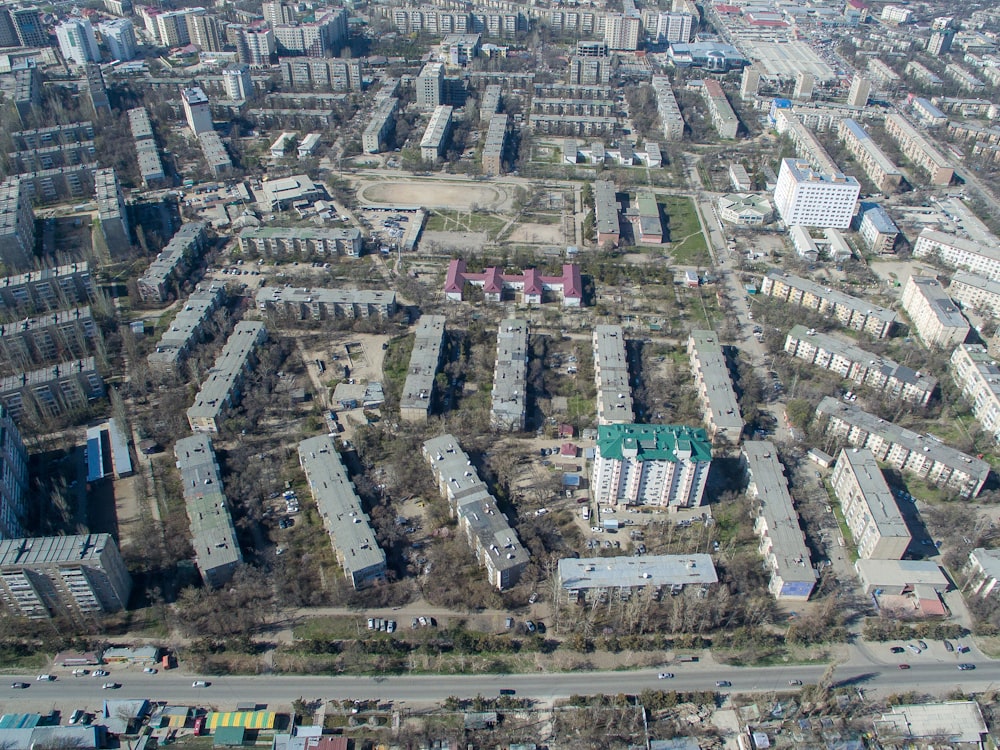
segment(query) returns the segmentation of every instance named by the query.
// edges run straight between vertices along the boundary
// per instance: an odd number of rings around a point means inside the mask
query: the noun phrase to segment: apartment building
[[[976,344],[961,344],[955,348],[950,360],[950,372],[953,379],[972,408],[973,413],[984,431],[993,434],[994,440],[1000,443],[1000,369],[984,346]]]
[[[86,163],[92,163],[95,157],[94,141],[83,141],[76,144],[54,145],[39,149],[11,152],[7,153],[10,159],[10,168],[18,173],[41,171]]]
[[[801,225],[794,225],[789,230],[789,237],[797,254],[813,263],[818,261],[822,252],[826,258],[836,263],[842,263],[853,256],[852,251],[842,233],[835,229],[829,228],[822,230],[823,237],[814,237],[812,233]]]
[[[497,351],[493,381],[491,415],[491,426],[496,430],[506,432],[520,432],[525,430],[527,364],[529,356],[528,349],[528,325],[526,321],[515,319],[506,319],[501,321],[498,332]]]
[[[866,559],[903,559],[911,540],[911,535],[889,487],[871,451],[864,448],[841,449],[831,479],[831,484],[841,506],[842,512],[860,557]]]
[[[930,185],[947,185],[951,183],[954,173],[953,166],[949,160],[931,145],[929,141],[900,114],[892,113],[886,116],[884,123],[886,133],[896,142],[903,154],[928,174]]]
[[[620,240],[620,220],[619,215],[620,205],[617,199],[615,183],[599,180],[593,183],[593,195],[595,206],[595,227],[597,234],[597,242],[600,247],[609,242],[615,248]]]
[[[735,139],[740,125],[739,119],[728,100],[720,84],[712,79],[705,79],[702,84],[701,93],[706,102],[715,128],[720,138],[727,139]]]
[[[444,75],[445,69],[443,63],[437,62],[430,62],[425,64],[415,81],[416,97],[415,106],[424,109],[433,109],[443,103],[444,89]]]
[[[342,570],[354,589],[358,590],[385,580],[386,574],[386,559],[384,551],[378,545],[374,531],[331,436],[321,435],[300,442],[298,448],[299,461]]]
[[[48,203],[74,199],[80,200],[93,198],[95,189],[94,174],[98,166],[95,162],[19,174],[15,179],[20,182],[20,191],[26,195],[29,202]]]
[[[718,580],[718,574],[709,554],[692,554],[688,555],[644,555],[637,557],[561,558],[558,562],[558,584],[562,595],[571,603],[583,604],[589,601],[593,605],[611,600],[626,601],[635,593],[648,589],[654,590],[656,599],[668,590],[672,595],[681,593],[686,586],[700,586],[699,596],[704,596]]]
[[[747,493],[755,502],[755,519],[754,530],[759,539],[759,550],[770,573],[768,590],[777,600],[808,601],[817,581],[817,575],[811,564],[810,554],[789,492],[782,465],[778,458],[776,448],[768,441],[745,441],[740,454],[747,480]]]
[[[922,64],[916,61],[911,61],[907,63],[904,72],[906,77],[912,79],[930,87],[939,88],[943,86],[944,82],[939,76]]]
[[[490,84],[486,86],[481,99],[479,113],[480,123],[489,123],[493,116],[500,111],[502,100],[502,87],[498,84]],[[536,94],[538,90],[538,86],[536,86]]]
[[[45,619],[66,615],[74,619],[90,615],[121,611],[127,607],[132,585],[132,581],[114,539],[108,534],[87,534],[81,535],[6,539],[0,542],[0,598],[8,615],[33,619]]]
[[[452,516],[456,519],[480,565],[486,569],[489,583],[502,592],[515,585],[529,562],[529,554],[497,505],[487,486],[480,478],[468,455],[462,450],[457,439],[452,434],[444,434],[423,443],[423,454],[430,466],[440,492],[448,501]]]
[[[959,87],[963,90],[971,92],[981,92],[985,90],[986,84],[974,75],[956,63],[952,62],[945,65],[945,74],[957,83]]]
[[[181,477],[182,491],[189,520],[192,546],[195,552],[195,562],[206,586],[216,588],[227,584],[243,560],[228,501],[225,495],[219,467],[211,440],[207,435],[196,434],[176,441],[174,448],[176,465]]]
[[[918,336],[927,345],[948,348],[964,342],[969,335],[970,327],[957,305],[950,299],[940,282],[931,277],[910,276],[905,284],[902,297],[902,304],[910,319]]]
[[[894,252],[895,245],[900,233],[898,228],[884,208],[880,205],[862,203],[860,213],[861,219],[858,231],[865,243],[872,252],[880,254],[889,254]]]
[[[232,160],[219,134],[213,130],[198,135],[198,140],[209,171],[214,178],[218,179],[230,173],[233,168]]]
[[[67,62],[77,65],[82,65],[92,61],[100,61],[101,58],[94,30],[88,19],[79,17],[69,17],[55,28],[59,48],[63,57]]]
[[[21,151],[27,151],[43,149],[54,146],[71,146],[94,140],[95,132],[92,122],[88,121],[79,122],[27,130],[15,131],[10,134],[14,149]]]
[[[783,158],[774,194],[774,200],[777,212],[787,226],[796,225],[826,227],[845,229],[849,227],[854,214],[860,187],[856,179],[840,173],[821,173],[814,171],[806,162]]]
[[[872,80],[867,77],[855,75],[852,80],[846,101],[848,105],[856,107],[866,107],[870,95]]]
[[[898,316],[893,312],[876,306],[865,300],[851,296],[808,280],[786,274],[774,268],[761,279],[760,293],[796,305],[804,307],[833,318],[845,327],[864,332],[875,338],[884,338],[892,335],[898,324]]]
[[[710,437],[713,441],[723,441],[738,442],[741,438],[745,423],[741,416],[737,397],[734,389],[726,356],[715,332],[706,330],[692,330],[687,343],[687,350],[693,375]]]
[[[828,437],[854,447],[870,449],[878,461],[885,463],[902,472],[912,474],[931,484],[942,486],[968,498],[978,495],[990,474],[990,464],[949,447],[936,439],[920,435],[832,397],[826,397],[819,404],[816,415],[827,420],[825,430]]]
[[[171,282],[176,279],[183,279],[198,260],[209,243],[206,231],[207,224],[203,222],[192,222],[181,226],[164,248],[160,251],[145,272],[138,280],[138,287],[141,298],[145,301],[165,302],[171,290]]]
[[[922,126],[930,128],[944,126],[947,122],[947,115],[930,101],[921,97],[915,97],[912,101],[911,106],[911,110]]]
[[[840,172],[839,167],[819,140],[810,129],[801,122],[796,114],[785,109],[780,109],[776,116],[776,128],[779,133],[788,136],[794,146],[797,157],[818,173],[835,174]]]
[[[625,51],[634,51],[638,49],[640,36],[642,29],[642,22],[639,16],[626,13],[609,13],[606,17],[604,40],[610,50]]]
[[[144,185],[147,189],[163,186],[166,177],[160,156],[155,143],[152,125],[147,111],[144,106],[128,110],[130,128],[133,136],[139,170]]]
[[[115,169],[99,169],[94,172],[95,198],[98,208],[98,215],[102,235],[112,260],[120,259],[131,250],[131,231],[124,197]]]
[[[15,420],[28,419],[42,420],[84,410],[92,402],[105,396],[104,382],[97,369],[94,357],[86,357],[81,359],[61,362],[44,368],[0,378],[0,402]]]
[[[886,396],[922,406],[926,406],[937,391],[938,383],[935,378],[869,352],[854,344],[800,325],[795,325],[787,335],[784,350],[791,355],[816,366],[830,371],[857,384],[866,386]]]
[[[362,247],[361,231],[357,227],[340,228],[258,227],[241,230],[238,239],[241,251],[252,256],[283,258],[295,257],[304,259],[343,256],[356,257],[360,256]]]
[[[620,508],[625,506],[694,507],[701,505],[711,461],[711,445],[705,429],[675,425],[600,424],[591,480],[595,499],[600,504]]]
[[[507,142],[509,116],[505,114],[493,114],[490,118],[482,153],[482,167],[485,174],[498,176],[503,174],[503,160]]]
[[[879,91],[892,96],[899,88],[901,84],[901,77],[888,65],[881,60],[873,57],[869,59],[867,70],[868,77],[873,84],[875,84]],[[856,106],[865,106],[866,102],[862,102]],[[848,102],[853,103],[849,97]]]
[[[101,334],[88,306],[72,308],[6,323],[0,324],[0,373],[11,375],[59,362],[86,357],[100,346]]]
[[[583,57],[579,55],[571,56],[566,81],[573,85],[591,85],[608,84],[611,78],[613,65],[610,58]]]
[[[0,405],[0,540],[20,537],[25,534],[24,522],[27,508],[28,472],[27,466],[28,456],[17,424],[4,406]]]
[[[218,432],[230,408],[238,405],[242,397],[241,389],[247,375],[256,364],[256,349],[267,339],[267,332],[263,323],[252,321],[243,321],[237,324],[195,398],[194,404],[187,409],[187,416],[191,429],[195,432]]]
[[[0,261],[8,271],[18,271],[32,269],[35,264],[35,216],[31,205],[29,192],[18,177],[11,177],[0,183]]]
[[[445,154],[449,140],[452,126],[452,117],[453,107],[446,105],[440,105],[435,108],[427,125],[420,143],[421,157],[423,161],[436,163]]]
[[[211,131],[214,127],[208,98],[200,87],[182,88],[181,95],[182,105],[188,125],[194,135],[198,137],[201,133]]]
[[[898,189],[902,179],[902,174],[899,169],[884,153],[859,123],[849,118],[842,121],[838,129],[840,139],[862,167],[868,177],[881,192],[890,193]]]
[[[399,98],[391,97],[384,100],[377,105],[368,124],[362,134],[362,148],[367,153],[378,153],[386,149],[388,140],[395,128],[395,120],[394,116],[399,106]]]
[[[333,58],[281,57],[279,61],[283,84],[287,87],[304,90],[361,91],[363,87],[361,63],[358,59],[346,60]]]
[[[599,325],[594,328],[593,337],[594,369],[597,392],[597,410],[598,424],[631,423],[635,421],[628,368],[628,360],[623,328],[616,325]]]
[[[302,321],[324,321],[371,318],[385,320],[397,313],[396,292],[380,290],[364,290],[313,288],[262,287],[257,291],[256,300],[259,311],[273,313],[279,317]]]
[[[180,374],[180,368],[192,349],[203,340],[214,313],[221,307],[226,298],[224,288],[212,285],[199,288],[190,295],[162,335],[155,348],[146,358],[152,371],[164,374]]]
[[[96,295],[95,287],[87,262],[77,262],[0,278],[0,315],[7,319],[15,319],[64,308],[84,305],[94,300]]]
[[[1000,318],[1000,282],[977,275],[963,272],[955,272],[952,276],[948,291],[951,298],[966,310],[982,310],[991,316]]]
[[[935,258],[948,265],[988,278],[1000,278],[1000,251],[986,244],[958,237],[951,234],[929,229],[923,229],[913,246],[913,257],[918,258]]]
[[[1000,590],[1000,550],[981,548],[972,549],[969,555],[969,559],[965,571],[969,578],[968,589],[973,593],[984,598],[991,596]]]
[[[435,376],[440,365],[444,347],[446,318],[442,315],[423,315],[417,323],[414,342],[406,377],[400,399],[400,415],[404,420],[414,422],[426,422],[431,409],[435,386]]]

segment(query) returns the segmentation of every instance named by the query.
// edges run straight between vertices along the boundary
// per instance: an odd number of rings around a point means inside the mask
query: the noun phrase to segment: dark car
[[[717,687],[723,688],[732,686],[731,682],[727,680],[720,680],[715,683]]]
[[[29,683],[23,682],[15,682],[11,684],[11,688],[16,689],[26,689],[29,687]]]
[[[957,668],[961,671],[968,671],[976,669],[976,665],[969,663],[963,663],[959,664]]]
[[[895,646],[891,648],[891,653],[895,654],[904,653],[905,649],[903,647]]]

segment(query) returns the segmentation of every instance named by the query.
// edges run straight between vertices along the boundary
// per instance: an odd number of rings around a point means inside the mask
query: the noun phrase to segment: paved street
[[[71,677],[68,670],[60,670],[57,682],[37,683],[34,675],[9,676],[9,680],[22,680],[31,684],[27,690],[12,689],[7,681],[0,690],[6,711],[95,708],[105,699],[142,698],[231,708],[238,702],[258,702],[274,708],[288,707],[294,699],[375,699],[422,704],[439,702],[450,696],[497,696],[502,688],[516,691],[516,696],[548,702],[577,693],[635,693],[645,689],[716,690],[723,692],[769,692],[789,689],[789,679],[815,684],[826,671],[826,665],[737,668],[708,663],[669,664],[658,670],[466,676],[308,677],[251,676],[241,677],[207,677],[209,688],[192,688],[193,677],[177,671],[153,675],[113,669],[111,678]],[[984,690],[1000,680],[1000,664],[982,664],[975,671],[961,672],[947,660],[921,663],[921,656],[907,655],[912,669],[901,671],[896,663],[859,663],[858,658],[835,671],[834,682],[886,693],[907,690],[944,693],[961,686],[965,690]],[[99,685],[116,679],[122,686],[116,690],[101,690]],[[675,678],[658,680],[658,671],[670,671]],[[730,680],[731,688],[716,688],[717,680]]]

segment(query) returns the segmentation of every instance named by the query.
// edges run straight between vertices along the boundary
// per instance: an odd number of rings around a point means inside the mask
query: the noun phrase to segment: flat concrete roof
[[[515,319],[504,319],[499,326],[497,344],[497,353],[492,394],[492,415],[495,423],[508,429],[523,429],[526,409],[526,375],[528,355],[528,325],[526,321]]]
[[[715,332],[706,330],[692,330],[689,342],[693,345],[695,353],[691,360],[692,367],[697,369],[705,385],[706,395],[712,415],[711,420],[716,427],[723,430],[735,439],[741,434],[745,423],[741,416],[738,400],[734,390],[727,361],[723,349]]]
[[[770,441],[744,441],[742,450],[752,486],[759,504],[759,514],[764,520],[767,527],[767,536],[771,541],[771,553],[776,566],[776,572],[784,582],[796,581],[814,583],[817,577],[812,565],[809,551],[805,541],[775,446]]]
[[[446,318],[442,315],[423,315],[417,323],[415,338],[409,365],[400,400],[400,409],[410,409],[429,410],[435,375],[439,364],[445,332]]]
[[[856,481],[869,516],[877,528],[880,537],[909,537],[910,533],[891,491],[871,451],[863,448],[843,448],[838,458],[838,463],[844,461]],[[843,503],[846,498],[839,498]]]
[[[385,554],[378,544],[368,518],[331,437],[326,434],[301,441],[298,447],[299,458],[320,514],[346,574],[356,586],[365,584],[370,578],[384,576],[386,560]]]
[[[836,305],[845,307],[877,318],[886,323],[898,323],[898,316],[890,310],[885,309],[863,299],[851,296],[807,279],[786,274],[778,269],[772,269],[766,274],[776,282],[780,282],[798,290],[810,293],[819,298],[828,300]]]
[[[584,558],[563,558],[558,561],[559,584],[566,590],[574,591],[590,589],[633,588],[718,583],[718,576],[710,555],[706,554],[685,555],[654,555]]]
[[[205,288],[200,288],[190,295],[171,323],[169,328],[163,333],[155,351],[147,355],[150,364],[169,365],[176,363],[179,353],[188,347],[193,337],[197,336],[212,313],[222,303],[224,288],[212,285]]]
[[[941,325],[948,328],[968,328],[969,324],[958,307],[950,298],[939,281],[933,277],[911,276],[909,280],[914,284],[918,293],[922,296]]]
[[[594,327],[593,340],[595,360],[595,372],[598,390],[603,394],[602,401],[605,411],[604,418],[609,421],[628,423],[634,422],[634,412],[625,345],[625,335],[622,327],[614,325],[599,325]]]
[[[754,40],[751,44],[747,44],[748,57],[761,64],[768,75],[791,79],[801,72],[813,75],[817,83],[828,83],[836,77],[835,71],[804,41],[770,41]]]
[[[0,568],[27,567],[62,566],[68,564],[101,564],[100,558],[104,548],[109,541],[115,543],[108,533],[38,537],[0,540]]]
[[[187,411],[189,419],[208,418],[215,418],[229,402],[235,382],[246,366],[248,358],[266,332],[264,324],[257,321],[241,321],[234,329],[197,395],[194,403]]]

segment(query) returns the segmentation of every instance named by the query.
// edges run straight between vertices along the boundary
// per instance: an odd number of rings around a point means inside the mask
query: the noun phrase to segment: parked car
[[[515,622],[513,618],[508,616],[505,620],[505,628],[508,629],[512,629],[514,626]]]
[[[890,649],[891,653],[896,654],[900,654],[905,652],[905,649],[903,647],[895,646]]]
[[[85,711],[81,709],[75,709],[71,715],[68,721],[69,725],[74,725],[80,722],[85,715]]]
[[[144,673],[151,674],[157,674],[158,670],[155,668],[149,667],[145,667],[143,670]]]
[[[947,652],[954,652],[954,647],[949,641],[945,640],[943,642],[944,647]]]
[[[528,632],[531,633],[535,632],[536,628],[534,622],[530,620],[525,621],[525,626]]]
[[[537,601],[538,597],[538,596],[537,592],[534,592],[530,595],[528,600],[529,604],[533,604]]]
[[[917,641],[917,646],[922,650],[927,650],[928,646],[926,642],[922,640]]]
[[[913,644],[907,644],[906,648],[912,653],[916,655],[921,653],[921,649]]]

